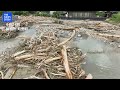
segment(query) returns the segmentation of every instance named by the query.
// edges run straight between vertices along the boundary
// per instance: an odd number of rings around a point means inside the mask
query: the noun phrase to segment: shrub
[[[27,15],[25,16],[29,15],[29,11],[22,11],[22,15]]]
[[[118,14],[113,14],[111,18],[109,19],[112,21],[118,23],[120,23],[120,12],[116,13]]]
[[[105,16],[105,13],[102,11],[97,11],[96,14],[97,16],[101,17]]]
[[[26,15],[24,16],[29,15],[29,11],[12,11],[13,15]]]
[[[4,11],[0,11],[0,16],[1,16]]]
[[[46,12],[41,12],[39,11],[35,13],[35,16],[40,16],[49,17],[50,15],[50,14]]]
[[[61,14],[59,13],[61,12],[53,12],[53,13],[52,17],[57,18],[59,18]]]

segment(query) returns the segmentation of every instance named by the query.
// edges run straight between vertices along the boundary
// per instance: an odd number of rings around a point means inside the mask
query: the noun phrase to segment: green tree
[[[116,13],[118,14],[113,14],[111,18],[109,19],[112,21],[118,23],[120,23],[120,12]]]

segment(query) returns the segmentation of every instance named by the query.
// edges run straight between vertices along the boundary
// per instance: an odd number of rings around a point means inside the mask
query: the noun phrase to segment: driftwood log
[[[64,44],[61,52],[62,54],[64,69],[65,67],[66,74],[69,79],[72,79],[72,74],[70,69],[68,60],[67,55],[66,46]]]
[[[65,44],[73,38],[76,32],[75,30],[74,30],[70,38],[66,39],[66,40],[59,44],[57,45],[60,46]]]

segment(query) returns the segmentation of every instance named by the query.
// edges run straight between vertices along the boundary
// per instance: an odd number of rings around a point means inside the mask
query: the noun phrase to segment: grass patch
[[[107,22],[115,24],[120,23],[120,12],[116,13],[118,14],[113,14],[111,18],[107,19],[106,22]]]

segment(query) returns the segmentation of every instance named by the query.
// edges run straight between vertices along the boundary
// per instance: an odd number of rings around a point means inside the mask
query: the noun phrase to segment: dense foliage
[[[103,11],[97,11],[96,14],[98,17],[102,17],[105,16],[105,12]]]
[[[117,22],[115,23],[120,23],[120,12],[116,13],[118,14],[113,14],[111,18],[110,17],[110,21]]]

